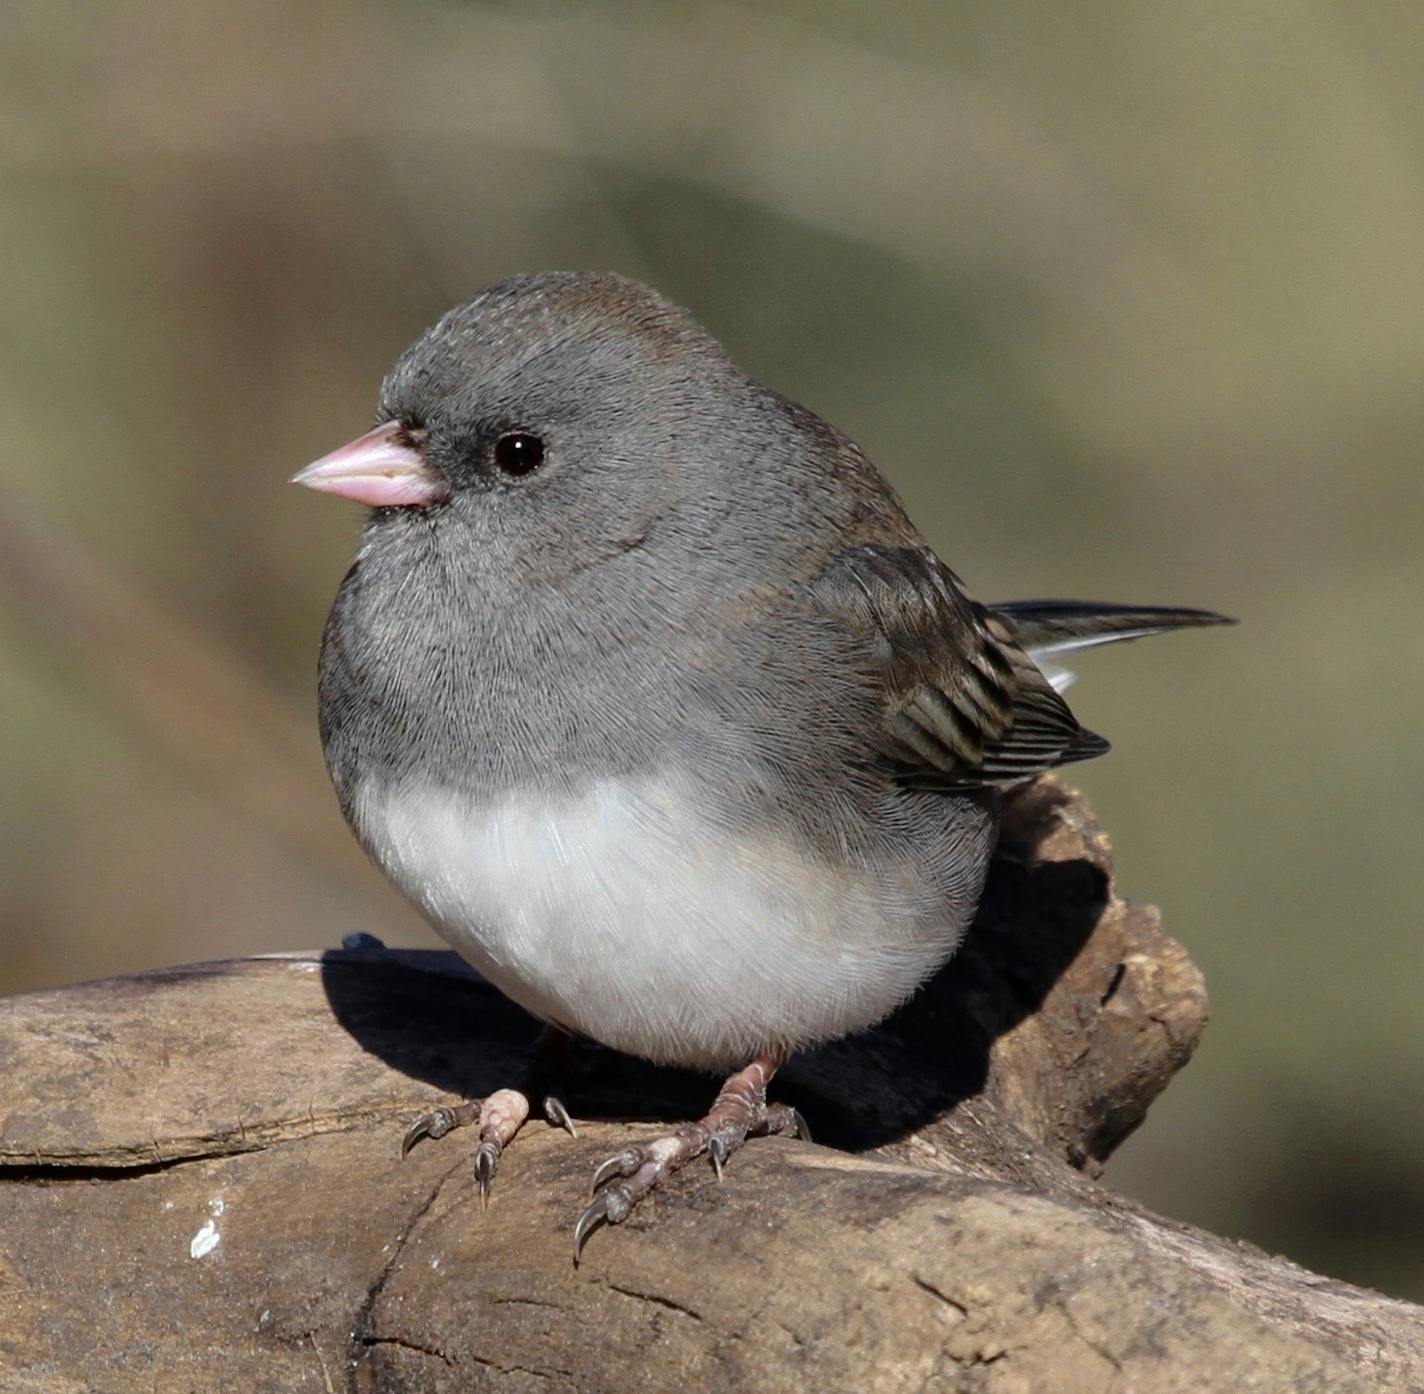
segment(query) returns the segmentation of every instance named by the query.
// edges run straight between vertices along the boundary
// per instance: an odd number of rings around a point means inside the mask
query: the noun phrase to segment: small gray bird
[[[295,481],[373,507],[326,627],[320,665],[320,726],[328,766],[349,825],[376,863],[473,967],[549,1027],[654,1061],[732,1073],[705,1119],[610,1157],[594,1171],[595,1198],[575,1226],[575,1255],[594,1225],[619,1221],[666,1175],[706,1152],[717,1170],[748,1135],[800,1130],[794,1110],[766,1101],[770,1078],[792,1052],[878,1023],[952,955],[976,910],[995,838],[999,790],[1109,747],[1078,724],[1059,692],[1071,678],[1056,665],[1074,650],[1224,618],[1208,612],[1068,602],[979,605],[918,535],[889,486],[856,446],[814,414],[745,376],[690,316],[640,284],[609,274],[557,273],[507,279],[449,313],[402,355],[381,389],[377,428],[301,471]],[[480,1191],[530,1110],[527,1090],[512,1089],[416,1121],[408,1143],[478,1119]],[[545,1114],[567,1124],[567,1111],[551,1098]]]

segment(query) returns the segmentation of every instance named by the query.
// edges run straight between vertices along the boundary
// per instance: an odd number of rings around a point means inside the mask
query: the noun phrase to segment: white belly
[[[913,867],[872,876],[819,862],[787,840],[738,838],[707,817],[689,781],[601,781],[571,795],[518,797],[478,806],[446,788],[362,786],[352,810],[357,831],[381,867],[454,947],[501,990],[530,1011],[617,1049],[662,1062],[718,1068],[741,1063],[768,1046],[797,1047],[873,1024],[907,996],[952,949],[959,926],[934,922],[945,910]]]

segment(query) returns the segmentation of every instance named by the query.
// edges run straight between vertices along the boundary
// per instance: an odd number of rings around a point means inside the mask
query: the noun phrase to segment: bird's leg
[[[560,1099],[547,1091],[549,1087],[564,1077],[573,1038],[568,1031],[552,1024],[545,1024],[535,1044],[535,1052],[526,1081],[525,1091],[530,1097],[539,1099],[545,1119],[550,1125],[564,1129],[573,1137],[577,1138],[577,1131],[571,1116]]]
[[[502,1152],[529,1117],[531,1096],[541,1098],[544,1115],[549,1122],[577,1136],[571,1116],[560,1100],[544,1092],[544,1086],[559,1070],[567,1055],[570,1037],[564,1030],[549,1024],[541,1031],[523,1089],[500,1088],[481,1100],[473,1100],[454,1106],[442,1106],[414,1120],[403,1137],[402,1157],[422,1138],[437,1139],[456,1129],[478,1121],[481,1133],[474,1164],[482,1205],[487,1204],[490,1189]]]
[[[595,1169],[592,1180],[593,1199],[576,1222],[573,1239],[575,1264],[589,1234],[602,1223],[617,1224],[665,1177],[706,1152],[720,1181],[725,1163],[750,1135],[795,1135],[809,1140],[809,1133],[798,1111],[784,1104],[767,1104],[767,1085],[785,1057],[766,1052],[727,1079],[708,1113],[701,1119],[651,1142],[633,1144],[605,1159]]]

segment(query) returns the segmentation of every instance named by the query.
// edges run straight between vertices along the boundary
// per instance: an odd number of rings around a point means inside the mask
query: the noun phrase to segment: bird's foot
[[[548,1122],[577,1138],[577,1129],[565,1105],[556,1097],[537,1087],[561,1059],[567,1045],[567,1036],[551,1028],[541,1035],[529,1081],[523,1090],[500,1089],[482,1099],[451,1106],[442,1106],[414,1120],[402,1139],[401,1156],[405,1156],[415,1144],[426,1138],[439,1139],[454,1130],[478,1121],[480,1141],[475,1155],[474,1166],[482,1207],[487,1206],[492,1183],[502,1152],[526,1122],[531,1110],[530,1095],[542,1095],[543,1115]]]
[[[574,1260],[577,1264],[586,1239],[599,1225],[620,1223],[661,1180],[705,1153],[710,1159],[720,1182],[725,1163],[749,1136],[794,1135],[809,1140],[809,1132],[798,1111],[784,1104],[767,1104],[766,1089],[780,1061],[765,1054],[728,1079],[705,1117],[652,1142],[633,1144],[606,1158],[595,1168],[592,1180],[593,1199],[577,1220],[573,1234]]]

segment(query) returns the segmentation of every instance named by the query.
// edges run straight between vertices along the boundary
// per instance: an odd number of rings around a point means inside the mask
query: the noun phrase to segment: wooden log
[[[0,1388],[15,1394],[241,1391],[723,1390],[996,1391],[1406,1390],[1424,1387],[1424,1312],[1152,1215],[1100,1188],[1093,1176],[1191,1052],[1206,1018],[1201,976],[1151,912],[1114,895],[1107,844],[1079,799],[1048,779],[1013,796],[984,908],[961,954],[909,1005],[877,1030],[803,1057],[778,1078],[776,1092],[806,1113],[818,1143],[756,1140],[734,1158],[722,1185],[701,1165],[680,1174],[621,1226],[596,1232],[576,1269],[569,1236],[593,1162],[627,1140],[702,1111],[715,1083],[581,1047],[563,1093],[579,1122],[578,1140],[534,1122],[506,1153],[486,1212],[478,1202],[467,1132],[398,1155],[403,1123],[433,1105],[520,1080],[535,1027],[451,955],[361,948],[173,968],[0,1002]]]

